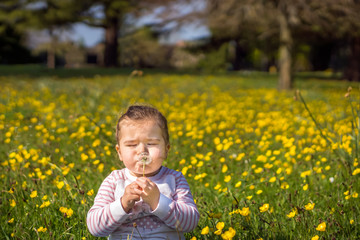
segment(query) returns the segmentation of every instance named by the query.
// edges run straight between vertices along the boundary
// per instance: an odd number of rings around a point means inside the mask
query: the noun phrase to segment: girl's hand
[[[136,183],[138,182],[134,182],[126,186],[124,194],[121,199],[121,202],[122,206],[126,213],[129,213],[135,204],[135,202],[140,200],[140,196],[142,193],[142,191],[141,187]]]
[[[149,179],[145,177],[141,177],[137,179],[136,182],[140,187],[142,190],[141,195],[140,195],[145,203],[147,203],[150,207],[152,211],[156,209],[158,205],[160,196],[160,192],[156,184],[154,183]]]

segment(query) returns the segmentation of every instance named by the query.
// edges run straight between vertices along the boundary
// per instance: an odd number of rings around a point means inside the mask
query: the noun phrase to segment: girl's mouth
[[[151,163],[152,161],[152,160],[151,156],[147,153],[141,153],[137,156],[136,161],[145,165],[147,165]]]

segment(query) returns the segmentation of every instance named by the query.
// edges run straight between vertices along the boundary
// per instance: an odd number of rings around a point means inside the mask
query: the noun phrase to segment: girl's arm
[[[199,213],[192,196],[190,190],[189,186],[184,176],[180,172],[176,176],[176,189],[175,194],[172,199],[169,198],[162,194],[160,194],[159,204],[157,209],[155,209],[153,213],[159,217],[168,226],[175,229],[180,232],[188,232],[193,230],[197,225],[199,218]]]
[[[115,173],[113,172],[104,180],[99,189],[94,201],[94,204],[89,211],[87,215],[87,225],[89,230],[91,234],[95,236],[102,237],[110,235],[128,216],[128,215],[124,210],[121,204],[121,199],[115,200],[114,194],[116,186],[115,185]]]

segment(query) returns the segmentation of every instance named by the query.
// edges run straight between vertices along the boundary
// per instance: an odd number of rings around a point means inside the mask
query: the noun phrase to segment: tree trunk
[[[56,56],[55,52],[56,46],[56,37],[54,35],[52,30],[50,28],[49,32],[50,38],[50,43],[47,52],[47,67],[50,69],[55,69],[56,64],[55,60]]]
[[[104,63],[105,67],[117,67],[118,65],[118,38],[119,18],[116,16],[112,17],[108,17],[106,22],[105,35],[105,44]]]
[[[47,52],[47,67],[50,69],[55,69],[55,52],[53,48],[51,47],[50,46]]]
[[[351,41],[351,47],[350,45],[351,51],[351,53],[348,65],[346,68],[344,75],[345,78],[350,81],[360,82],[360,37],[354,37]]]
[[[233,62],[233,70],[237,71],[244,67],[243,65],[246,54],[243,47],[239,42],[239,40],[235,40],[234,43],[235,50],[234,52],[235,54]]]
[[[284,12],[280,10],[278,16],[280,36],[279,57],[279,79],[278,86],[279,90],[288,90],[292,88],[292,52],[293,42],[291,34],[291,31],[288,20]]]

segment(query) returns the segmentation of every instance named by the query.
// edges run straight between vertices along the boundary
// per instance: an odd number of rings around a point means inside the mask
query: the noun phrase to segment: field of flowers
[[[94,239],[86,229],[86,214],[92,203],[101,182],[112,170],[122,168],[115,151],[115,124],[120,114],[130,103],[149,103],[160,109],[169,120],[171,150],[165,166],[181,171],[186,176],[201,215],[197,230],[185,235],[190,239],[360,239],[360,199],[359,132],[360,100],[359,85],[354,85],[352,91],[344,84],[322,82],[323,88],[307,88],[297,92],[279,92],[274,88],[262,88],[259,80],[259,87],[249,87],[249,79],[234,77],[147,74],[143,76],[98,76],[91,79],[77,78],[38,78],[2,77],[0,95],[0,164],[1,193],[0,197],[1,239]]]

